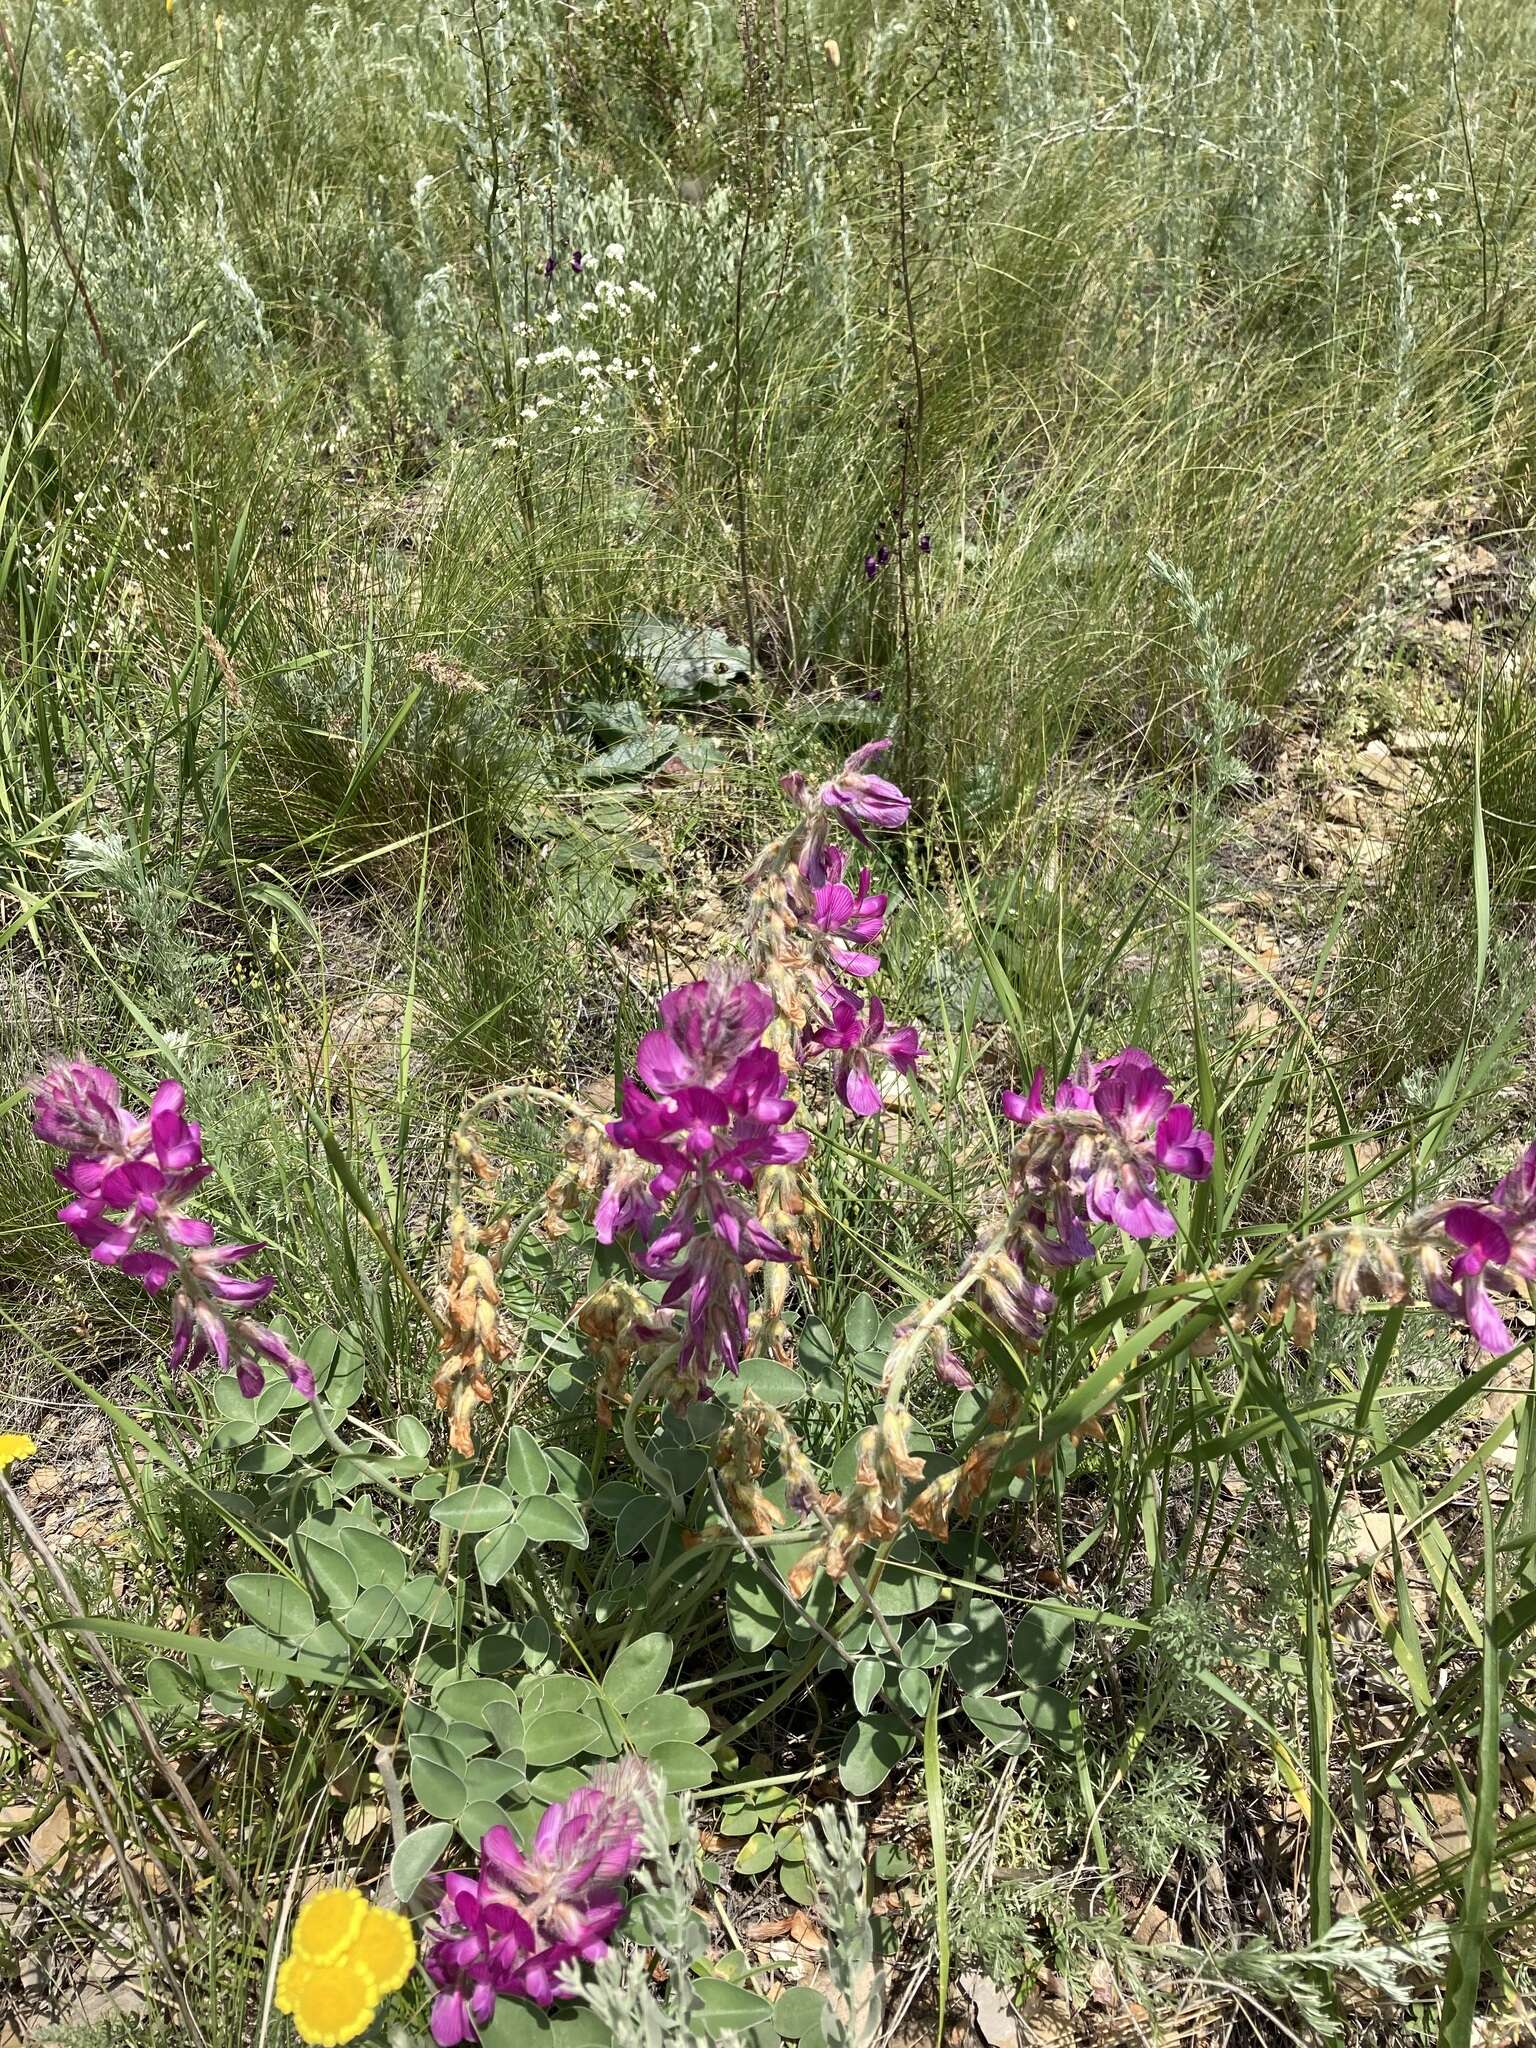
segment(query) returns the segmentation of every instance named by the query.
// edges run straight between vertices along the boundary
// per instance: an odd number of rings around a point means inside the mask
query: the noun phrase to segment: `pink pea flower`
[[[1214,1151],[1211,1135],[1196,1128],[1192,1108],[1175,1102],[1165,1075],[1143,1051],[1130,1046],[1105,1061],[1087,1060],[1058,1088],[1053,1108],[1044,1104],[1044,1074],[1037,1069],[1027,1098],[1010,1092],[1002,1096],[1003,1113],[1027,1130],[1015,1151],[1015,1171],[1021,1187],[1045,1195],[1068,1190],[1091,1221],[1113,1223],[1135,1238],[1172,1237],[1177,1227],[1158,1190],[1158,1170],[1201,1182],[1210,1174]]]
[[[878,997],[870,996],[866,1015],[861,1016],[856,998],[842,994],[835,1002],[830,1022],[807,1034],[807,1057],[824,1050],[837,1053],[836,1089],[849,1111],[862,1117],[877,1114],[883,1107],[883,1097],[871,1074],[871,1059],[884,1059],[905,1075],[913,1072],[922,1052],[915,1026],[887,1028],[884,1007]]]
[[[907,821],[911,807],[910,799],[894,784],[879,776],[865,772],[868,763],[888,750],[892,741],[884,739],[868,743],[850,755],[838,775],[822,785],[816,796],[822,806],[838,815],[858,840],[864,840],[863,826],[888,830],[900,829]]]
[[[826,879],[816,888],[811,921],[829,936],[829,957],[843,972],[863,979],[877,972],[880,964],[877,954],[851,947],[850,940],[865,946],[877,943],[882,936],[888,895],[871,891],[870,869],[860,869],[857,892],[842,881],[845,857],[840,847],[828,846],[821,855],[820,868]]]
[[[123,1108],[116,1076],[83,1061],[59,1063],[41,1077],[34,1089],[34,1133],[66,1155],[53,1173],[72,1198],[56,1213],[96,1263],[116,1266],[155,1295],[175,1284],[170,1362],[173,1369],[212,1355],[250,1397],[262,1391],[267,1361],[277,1364],[306,1398],[314,1394],[313,1373],[274,1331],[244,1316],[229,1317],[227,1310],[250,1307],[272,1293],[276,1279],[234,1272],[233,1268],[261,1251],[259,1244],[217,1244],[212,1224],[182,1212],[181,1203],[213,1170],[203,1158],[200,1127],[185,1117],[184,1089],[172,1079],[157,1086],[146,1118],[136,1118]]]
[[[524,1852],[507,1826],[493,1827],[482,1837],[478,1877],[447,1876],[436,1924],[424,1939],[422,1965],[437,1990],[430,2021],[433,2040],[442,2048],[474,2041],[493,2018],[498,1996],[520,1997],[546,2008],[573,1993],[561,1974],[571,1963],[601,1960],[625,1908],[621,1886],[645,1857],[640,1800],[650,1783],[648,1766],[634,1759],[597,1770],[590,1783],[545,1810],[530,1849]]]

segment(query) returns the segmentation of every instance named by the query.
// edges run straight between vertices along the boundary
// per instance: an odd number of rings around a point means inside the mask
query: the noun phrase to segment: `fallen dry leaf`
[[[958,1978],[959,1987],[971,2003],[976,2026],[988,2048],[1019,2048],[1019,2029],[1013,2006],[1006,1992],[983,1972],[967,1971]]]

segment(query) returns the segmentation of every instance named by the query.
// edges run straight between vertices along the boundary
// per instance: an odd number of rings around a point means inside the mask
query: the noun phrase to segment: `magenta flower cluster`
[[[918,1034],[912,1025],[889,1027],[881,999],[845,985],[839,976],[862,981],[879,971],[879,955],[872,950],[883,936],[888,896],[872,891],[870,869],[860,868],[856,888],[847,881],[847,855],[827,838],[829,824],[836,819],[862,844],[868,829],[899,830],[910,814],[910,801],[895,784],[869,770],[869,763],[888,748],[889,741],[877,741],[858,749],[839,773],[812,794],[801,776],[786,777],[783,785],[812,818],[798,862],[805,899],[802,919],[823,970],[821,1005],[824,1015],[801,1034],[801,1059],[831,1055],[837,1094],[852,1114],[878,1115],[884,1102],[875,1074],[880,1062],[911,1075],[921,1055]]]
[[[1146,1053],[1131,1046],[1105,1060],[1085,1059],[1046,1106],[1044,1072],[1036,1069],[1029,1094],[1003,1093],[1003,1114],[1022,1128],[1010,1166],[1015,1204],[1007,1248],[989,1262],[985,1290],[990,1307],[1026,1341],[1036,1342],[1056,1304],[1054,1294],[1041,1275],[1094,1257],[1090,1226],[1111,1223],[1136,1239],[1172,1237],[1177,1225],[1161,1194],[1159,1175],[1166,1172],[1198,1183],[1209,1177],[1214,1149],[1210,1134],[1197,1128],[1191,1106],[1176,1102],[1166,1076]]]
[[[267,1362],[279,1365],[300,1393],[314,1395],[312,1371],[275,1332],[242,1313],[271,1294],[276,1279],[234,1270],[262,1249],[259,1244],[219,1243],[211,1223],[183,1212],[184,1201],[213,1171],[203,1156],[199,1126],[185,1118],[182,1084],[167,1079],[156,1088],[147,1117],[137,1117],[122,1106],[118,1079],[102,1068],[80,1061],[54,1065],[34,1090],[34,1133],[65,1155],[53,1173],[72,1198],[56,1213],[95,1262],[118,1268],[157,1295],[173,1284],[171,1366],[194,1365],[209,1356],[235,1374],[242,1392],[252,1398],[263,1389]]]
[[[775,1015],[772,997],[755,983],[717,976],[674,989],[660,1003],[661,1026],[643,1037],[635,1055],[636,1077],[624,1081],[622,1115],[607,1127],[610,1139],[656,1169],[646,1183],[623,1177],[611,1180],[595,1215],[596,1232],[604,1243],[626,1228],[635,1231],[634,1257],[643,1272],[667,1282],[664,1305],[685,1310],[687,1328],[678,1362],[705,1383],[716,1365],[737,1369],[748,1334],[747,1264],[757,1261],[789,1262],[793,1255],[761,1224],[749,1199],[763,1165],[798,1163],[809,1147],[809,1134],[787,1128],[795,1112],[778,1055],[760,1041]]]
[[[545,2008],[573,1993],[562,1975],[568,1965],[602,1958],[625,1907],[621,1886],[644,1859],[643,1829],[639,1798],[647,1776],[646,1765],[632,1759],[596,1771],[590,1784],[545,1810],[529,1852],[522,1851],[507,1826],[494,1827],[482,1838],[478,1876],[447,1875],[435,1923],[423,1941],[422,1964],[436,1990],[430,2031],[439,2048],[473,2041],[492,2018],[498,1996],[521,1997]]]
[[[758,1215],[758,1177],[765,1167],[793,1167],[806,1156],[810,1135],[790,1128],[796,1109],[780,1054],[763,1039],[786,1022],[771,988],[721,969],[662,998],[659,1027],[642,1038],[607,1138],[628,1157],[611,1168],[593,1221],[601,1243],[628,1234],[638,1268],[666,1284],[662,1305],[684,1319],[678,1365],[705,1386],[718,1368],[738,1369],[750,1328],[748,1269],[757,1263],[789,1264],[795,1256]],[[846,851],[828,841],[835,820],[862,842],[868,829],[894,829],[905,823],[911,804],[898,787],[869,768],[888,741],[857,749],[834,778],[813,791],[802,775],[787,776],[783,785],[805,815],[786,849],[785,928],[810,1015],[790,1040],[801,1061],[831,1056],[837,1091],[850,1111],[868,1116],[882,1109],[876,1062],[910,1073],[921,1053],[915,1028],[888,1026],[881,1000],[849,986],[877,972],[887,897],[873,889],[867,866],[850,882]]]

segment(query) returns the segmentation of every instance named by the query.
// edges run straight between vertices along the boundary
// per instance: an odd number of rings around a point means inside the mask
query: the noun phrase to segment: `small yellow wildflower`
[[[349,1950],[363,1929],[369,1910],[368,1902],[359,1890],[348,1888],[320,1890],[306,1900],[295,1920],[291,1953],[309,1963],[324,1965],[340,1960]]]
[[[379,1998],[400,1990],[415,1964],[416,1948],[411,1922],[403,1914],[370,1906],[362,1929],[348,1959],[363,1968],[373,1978]]]
[[[279,1971],[274,1999],[279,2011],[291,2017],[301,2040],[311,2048],[336,2048],[355,2039],[370,2026],[380,2000],[401,1988],[415,1963],[415,1938],[407,1917],[371,1905],[356,1888],[330,1888],[311,1895],[295,1920],[292,1952]]]
[[[0,1473],[14,1463],[34,1456],[37,1449],[35,1442],[28,1435],[17,1433],[0,1433]]]
[[[371,1976],[357,1963],[344,1961],[318,1965],[292,1955],[279,1970],[275,2000],[278,2010],[291,2016],[300,2040],[312,2048],[340,2048],[366,2031],[375,2016],[377,2001]]]

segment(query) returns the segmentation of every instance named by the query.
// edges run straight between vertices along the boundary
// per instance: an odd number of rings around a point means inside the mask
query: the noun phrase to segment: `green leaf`
[[[609,1481],[596,1490],[589,1505],[592,1513],[605,1520],[616,1520],[625,1508],[634,1502],[647,1497],[641,1490],[625,1481]]]
[[[586,1711],[594,1705],[595,1690],[590,1681],[573,1674],[557,1672],[525,1680],[519,1688],[519,1698],[525,1717],[530,1718],[544,1711]]]
[[[965,1694],[961,1702],[963,1711],[991,1745],[1006,1754],[1017,1755],[1029,1745],[1030,1731],[1015,1707],[988,1693],[974,1692]]]
[[[438,1689],[434,1701],[435,1707],[451,1721],[465,1721],[491,1731],[488,1708],[504,1706],[517,1713],[517,1704],[512,1688],[497,1680],[477,1677],[454,1680]]]
[[[737,1647],[748,1654],[760,1652],[776,1641],[783,1630],[783,1614],[779,1599],[756,1568],[743,1561],[731,1566],[726,1575],[725,1588],[726,1615],[732,1638]]]
[[[415,1892],[428,1874],[435,1868],[453,1833],[452,1821],[439,1820],[413,1830],[403,1838],[395,1852],[390,1865],[391,1883],[403,1909],[408,1909]]]
[[[294,1641],[315,1628],[317,1617],[308,1592],[297,1581],[270,1574],[240,1573],[227,1580],[227,1589],[243,1610],[258,1627],[280,1641]]]
[[[744,1394],[751,1392],[764,1402],[777,1409],[793,1407],[806,1397],[808,1390],[806,1380],[798,1373],[772,1359],[754,1358],[743,1361],[738,1376],[722,1375],[716,1397],[728,1408],[738,1407]]]
[[[851,1350],[860,1352],[871,1349],[879,1333],[880,1315],[876,1305],[868,1294],[862,1292],[850,1306],[844,1324],[845,1341]]]
[[[574,2002],[547,2013],[519,1999],[498,1998],[492,2019],[479,2032],[480,2048],[611,2048],[611,2034],[591,2010]]]
[[[515,1703],[504,1704],[494,1701],[483,1709],[484,1721],[500,1753],[514,1752],[524,1755],[526,1728],[524,1718]]]
[[[325,1597],[329,1612],[344,1612],[354,1604],[361,1590],[358,1574],[341,1549],[311,1537],[303,1537],[296,1544],[302,1563]]]
[[[1019,1708],[1024,1717],[1039,1734],[1063,1748],[1074,1747],[1079,1737],[1071,1702],[1065,1694],[1052,1686],[1025,1691],[1019,1698]]]
[[[957,1652],[968,1644],[971,1638],[969,1628],[951,1623],[938,1624],[926,1618],[902,1645],[902,1664],[908,1668],[930,1670],[944,1666]]]
[[[204,1695],[204,1687],[178,1665],[163,1657],[150,1658],[145,1674],[146,1682],[153,1703],[161,1709],[185,1719],[197,1715]]]
[[[566,1763],[571,1758],[589,1751],[595,1742],[602,1741],[602,1732],[596,1721],[585,1713],[555,1710],[541,1712],[525,1720],[524,1752],[528,1765],[534,1769]]]
[[[902,1667],[897,1676],[897,1695],[912,1714],[920,1717],[926,1714],[932,1691],[932,1682],[926,1672],[920,1668]]]
[[[530,1541],[537,1543],[562,1543],[577,1549],[587,1549],[589,1537],[580,1513],[564,1497],[546,1496],[523,1501],[517,1510],[516,1525]]]
[[[412,1617],[398,1599],[396,1592],[386,1585],[377,1584],[367,1587],[343,1619],[346,1632],[362,1647],[396,1642],[408,1634],[414,1625]]]
[[[500,1585],[517,1563],[528,1543],[527,1531],[516,1522],[510,1522],[504,1527],[486,1532],[477,1541],[475,1547],[475,1564],[477,1573],[484,1585],[491,1587]]]
[[[671,1519],[667,1503],[654,1495],[643,1494],[627,1503],[618,1513],[614,1542],[619,1555],[629,1555],[643,1544],[649,1544]]]
[[[236,1461],[235,1470],[243,1476],[256,1477],[275,1477],[287,1470],[294,1461],[295,1454],[290,1445],[265,1442],[255,1444]]]
[[[815,1888],[808,1870],[802,1866],[781,1864],[776,1881],[786,1896],[799,1905],[807,1907],[812,1906],[815,1896]]]
[[[771,1835],[758,1831],[744,1843],[736,1855],[734,1869],[736,1874],[747,1876],[759,1875],[772,1868],[777,1860],[777,1852]]]
[[[715,1771],[713,1760],[704,1749],[694,1744],[682,1741],[665,1741],[657,1744],[649,1753],[648,1760],[661,1771],[670,1793],[701,1789],[712,1781]]]
[[[519,1498],[525,1500],[543,1495],[548,1489],[551,1477],[551,1467],[537,1441],[526,1428],[514,1423],[509,1429],[505,1461],[506,1483]]]
[[[877,1659],[867,1658],[860,1660],[854,1669],[852,1677],[852,1688],[855,1705],[861,1715],[867,1713],[884,1688],[885,1680],[884,1665]]]
[[[485,1482],[475,1482],[444,1497],[430,1508],[430,1518],[439,1525],[460,1533],[480,1534],[500,1528],[512,1517],[516,1505],[512,1497],[502,1489]]]
[[[973,1600],[965,1619],[971,1640],[954,1650],[948,1663],[948,1673],[962,1693],[979,1692],[997,1684],[1008,1667],[1010,1646],[1007,1620],[1000,1606],[988,1600]]]
[[[431,1454],[431,1436],[424,1424],[415,1416],[402,1416],[395,1425],[395,1437],[403,1454],[409,1458],[425,1458]]]
[[[621,1649],[605,1676],[602,1689],[612,1707],[621,1715],[626,1715],[656,1694],[664,1681],[672,1656],[672,1643],[665,1634],[652,1631]]]
[[[1066,1672],[1074,1653],[1076,1638],[1076,1623],[1072,1617],[1045,1602],[1029,1609],[1020,1622],[1013,1641],[1013,1668],[1024,1686],[1034,1688],[1057,1685]]]
[[[772,2007],[773,2023],[782,2040],[801,2041],[820,2033],[827,2011],[827,2002],[821,1994],[805,1986],[792,1986],[783,1991]]]
[[[703,1977],[695,1979],[693,1989],[699,2006],[698,2023],[707,2040],[714,2040],[750,2029],[772,2019],[773,2008],[769,2001],[755,1993],[722,1977]]]
[[[384,1536],[370,1529],[342,1526],[337,1532],[338,1543],[357,1573],[360,1584],[369,1591],[385,1588],[396,1592],[404,1582],[409,1568],[407,1558],[399,1546]]]
[[[889,1715],[875,1714],[857,1721],[846,1734],[839,1756],[839,1777],[846,1791],[855,1798],[863,1798],[874,1792],[913,1746],[913,1735],[905,1726]]]
[[[479,1803],[495,1804],[507,1798],[520,1799],[527,1793],[526,1771],[520,1766],[497,1758],[476,1758],[469,1763],[465,1775],[466,1803],[471,1805]]]
[[[409,1782],[416,1800],[426,1812],[441,1821],[454,1822],[466,1804],[467,1791],[463,1776],[435,1759],[413,1755],[409,1767]]]
[[[693,1743],[705,1737],[710,1729],[707,1715],[675,1693],[668,1692],[642,1701],[626,1718],[625,1725],[629,1740],[642,1756],[651,1756],[657,1745],[670,1742]]]
[[[593,1497],[594,1483],[586,1462],[574,1452],[560,1445],[549,1445],[544,1448],[544,1455],[550,1467],[556,1491],[577,1506],[585,1506]]]

